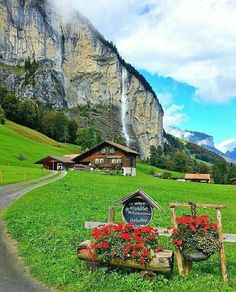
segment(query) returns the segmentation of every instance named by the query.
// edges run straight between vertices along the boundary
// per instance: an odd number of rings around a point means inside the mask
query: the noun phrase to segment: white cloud
[[[166,129],[172,126],[176,126],[185,121],[189,118],[188,117],[185,113],[183,113],[184,106],[183,105],[179,105],[173,104],[167,108],[166,107],[163,122],[165,130]]]
[[[216,148],[220,150],[221,152],[226,153],[228,151],[232,152],[236,147],[236,138],[233,138],[225,140],[220,143],[216,145]]]
[[[158,99],[164,108],[165,107],[166,107],[170,105],[173,101],[173,95],[168,92],[164,92],[162,93],[158,93]]]
[[[139,68],[145,69],[152,73],[157,73],[165,76],[169,76],[179,81],[187,83],[196,88],[196,98],[213,103],[224,103],[230,101],[236,94],[236,2],[232,0],[160,0],[121,0],[117,1],[105,0],[92,0],[88,1],[80,0],[56,0],[57,4],[61,4],[63,8],[68,7],[75,7],[83,14],[87,16],[96,27],[109,39],[115,41],[121,54],[126,60]]]

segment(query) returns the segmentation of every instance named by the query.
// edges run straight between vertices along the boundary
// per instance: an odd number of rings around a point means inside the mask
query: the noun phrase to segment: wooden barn
[[[186,174],[185,175],[185,180],[188,181],[195,182],[206,183],[210,183],[210,174],[198,174],[200,173],[194,174],[188,173]]]
[[[232,185],[236,185],[236,178],[232,178],[231,180],[230,178],[230,182]]]
[[[72,159],[77,165],[86,165],[94,169],[98,168],[101,169],[105,168],[118,169],[122,170],[123,175],[127,175],[134,176],[136,175],[136,158],[139,154],[139,153],[127,147],[120,144],[115,143],[111,141],[104,141],[91,149],[83,153]]]
[[[34,163],[37,164],[42,164],[45,169],[54,170],[63,170],[71,168],[73,168],[75,163],[71,159],[70,157],[60,156],[48,156]]]

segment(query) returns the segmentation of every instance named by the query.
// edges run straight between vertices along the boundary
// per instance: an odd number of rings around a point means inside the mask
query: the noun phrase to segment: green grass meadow
[[[157,281],[144,280],[140,274],[128,269],[116,269],[110,270],[105,267],[91,273],[87,268],[85,262],[77,260],[76,250],[79,243],[90,238],[91,230],[84,229],[84,221],[106,221],[108,208],[117,200],[137,189],[141,188],[155,199],[165,210],[161,213],[156,210],[152,226],[172,227],[168,202],[187,202],[224,204],[228,206],[223,211],[223,229],[225,233],[236,233],[236,186],[180,182],[155,178],[150,175],[152,168],[144,165],[138,165],[137,177],[112,176],[85,172],[70,171],[66,177],[52,184],[42,187],[27,194],[13,204],[4,212],[3,217],[7,224],[10,235],[19,242],[19,253],[23,260],[33,276],[50,286],[56,287],[64,291],[236,291],[236,244],[230,243],[225,244],[229,282],[229,286],[222,286],[219,254],[215,255],[205,262],[195,263],[189,276],[179,279],[176,264],[172,275],[158,275]],[[209,214],[211,220],[216,221],[215,210],[199,209],[198,214]],[[167,248],[173,248],[167,238],[161,238],[160,242]],[[121,207],[116,210],[116,220],[121,222]],[[178,210],[178,215],[189,213],[187,207]]]
[[[38,160],[48,155],[61,155],[75,153],[79,153],[79,147],[74,145],[59,143],[38,132],[10,121],[6,121],[6,125],[0,125],[0,185],[3,184],[13,183],[21,181],[33,179],[41,176],[47,173],[46,171],[42,172],[41,165],[33,164]],[[26,158],[21,161],[17,159],[20,153]]]
[[[45,169],[36,168],[24,167],[16,166],[0,165],[0,186],[2,185],[24,181],[31,180],[45,175],[50,173],[51,172]]]

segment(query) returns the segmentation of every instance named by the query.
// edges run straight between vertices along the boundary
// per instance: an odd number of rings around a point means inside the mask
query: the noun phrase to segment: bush
[[[170,179],[172,177],[172,173],[168,172],[165,172],[161,174],[161,178],[166,179]]]
[[[2,107],[1,106],[0,104],[0,124],[5,124],[5,113]]]

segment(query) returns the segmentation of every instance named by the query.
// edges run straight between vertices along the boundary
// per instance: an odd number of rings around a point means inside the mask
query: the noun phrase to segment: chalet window
[[[101,154],[105,154],[106,152],[106,148],[102,148],[101,150]]]
[[[111,154],[115,153],[115,152],[114,148],[110,148],[110,152]]]
[[[100,161],[100,159],[98,158],[95,159],[95,164],[98,164]]]
[[[100,158],[99,161],[100,159],[100,163],[104,163],[104,158]]]
[[[113,164],[121,163],[122,162],[121,158],[115,159],[113,158],[111,161],[112,165]]]

